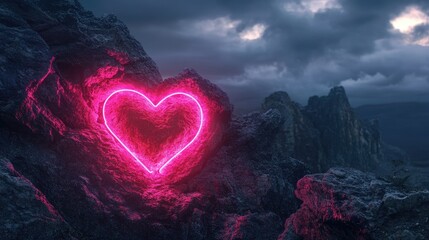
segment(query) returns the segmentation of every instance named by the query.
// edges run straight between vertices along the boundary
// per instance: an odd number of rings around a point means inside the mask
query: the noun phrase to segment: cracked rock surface
[[[339,239],[347,237],[351,239],[423,239],[428,236],[428,192],[404,188],[363,171],[372,171],[379,165],[388,161],[392,154],[386,154],[376,126],[362,123],[355,118],[343,87],[334,87],[327,96],[310,98],[308,106],[302,106],[292,101],[286,92],[276,92],[266,98],[258,112],[237,116],[232,115],[233,108],[224,92],[192,70],[186,70],[175,77],[163,80],[155,64],[121,22],[112,15],[100,18],[83,9],[77,1],[25,0],[4,0],[0,5],[0,238],[7,239]],[[184,83],[194,86],[208,98],[213,107],[214,141],[202,155],[204,160],[187,175],[171,184],[150,185],[141,173],[141,169],[127,167],[129,156],[121,155],[111,149],[112,139],[104,133],[98,121],[90,121],[100,108],[93,94],[117,83],[131,83],[150,88]],[[352,167],[360,170],[345,168],[330,168],[334,166]]]

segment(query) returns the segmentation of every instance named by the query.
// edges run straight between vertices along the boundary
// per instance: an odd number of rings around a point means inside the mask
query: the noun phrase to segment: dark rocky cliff
[[[426,239],[429,234],[429,229],[422,225],[429,221],[427,216],[429,199],[429,191],[415,191],[406,193],[401,189],[384,180],[378,179],[371,174],[366,174],[360,171],[341,168],[332,168],[327,173],[308,175],[298,181],[295,193],[297,197],[303,201],[299,210],[288,218],[285,224],[285,230],[279,239],[300,239],[297,235],[305,239]]]
[[[355,116],[347,98],[345,91],[343,87],[336,87],[330,90],[329,96],[314,96],[310,98],[307,106],[302,107],[292,101],[285,92],[278,92],[267,97],[262,107],[263,112],[272,109],[278,110],[284,120],[281,130],[275,135],[273,140],[281,146],[275,152],[288,151],[289,155],[306,162],[312,171],[325,171],[333,166],[344,166],[357,168],[363,170],[373,170],[383,162],[384,157],[382,153],[380,137],[377,126],[373,126],[361,123]]]
[[[321,167],[323,171],[332,166],[346,166],[358,168],[364,170],[369,170],[374,169],[382,160],[382,156],[380,148],[380,137],[377,129],[365,126],[356,118],[352,109],[349,103],[343,87],[336,87],[330,90],[329,96],[319,97],[315,96],[310,98],[305,109],[305,115],[309,117],[314,126],[319,130],[324,156],[321,162]]]
[[[350,166],[368,171],[382,160],[378,130],[364,126],[354,117],[343,89],[335,87],[327,97],[313,97],[305,108],[290,100],[285,92],[271,94],[263,104],[260,112],[231,118],[232,107],[225,93],[193,71],[188,70],[174,78],[162,80],[155,64],[135,39],[130,36],[125,26],[113,16],[97,18],[85,10],[75,1],[7,1],[0,2],[0,194],[0,235],[2,239],[282,239],[331,239],[386,236],[387,231],[414,226],[396,236],[412,236],[417,239],[427,236],[427,193],[402,189],[368,174],[355,170],[332,169],[325,174],[307,175],[312,172],[324,171],[333,166]],[[138,170],[125,167],[127,158],[110,149],[111,140],[96,120],[100,105],[94,94],[116,83],[132,83],[150,88],[184,83],[204,93],[213,108],[214,141],[201,156],[204,160],[189,174],[171,184],[150,185]],[[411,206],[423,206],[412,219],[409,215],[399,217]],[[300,231],[290,226],[296,226],[309,231]],[[387,204],[386,212],[377,210]],[[351,235],[345,235],[348,229],[352,229]]]

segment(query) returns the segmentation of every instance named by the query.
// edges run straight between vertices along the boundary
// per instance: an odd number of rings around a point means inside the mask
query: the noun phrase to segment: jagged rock
[[[278,239],[393,239],[425,239],[429,234],[429,218],[427,214],[429,210],[429,191],[405,191],[384,180],[378,179],[373,175],[356,170],[343,168],[332,168],[327,173],[321,174],[308,175],[298,181],[295,193],[297,197],[303,201],[299,210],[286,220],[284,233]]]
[[[217,239],[229,239],[233,240],[250,239],[274,239],[277,237],[279,229],[278,221],[280,220],[278,216],[274,214],[270,213],[264,214],[249,214],[242,216],[233,216],[229,217],[226,221],[226,227],[224,231]]]
[[[226,94],[194,72],[189,71],[163,82],[155,65],[135,39],[130,36],[126,27],[113,16],[97,18],[85,10],[75,1],[26,1],[6,1],[1,4],[6,16],[10,11],[13,19],[21,19],[24,25],[13,25],[9,28],[25,28],[44,44],[44,49],[53,56],[41,75],[39,65],[36,70],[28,66],[17,66],[15,70],[37,72],[41,79],[21,80],[26,77],[30,79],[29,75],[17,76],[18,81],[27,83],[16,86],[21,94],[11,99],[21,103],[19,110],[15,107],[9,107],[3,112],[4,116],[3,120],[9,125],[16,124],[15,116],[31,130],[57,142],[76,135],[82,137],[81,131],[86,131],[86,136],[75,141],[92,141],[107,142],[96,138],[104,132],[101,111],[101,106],[109,91],[130,85],[147,90],[158,91],[176,86],[180,88],[186,87],[192,89],[194,93],[201,92],[200,100],[207,105],[206,119],[214,122],[199,135],[208,137],[198,142],[202,145],[207,145],[201,153],[177,171],[175,179],[181,179],[190,173],[189,169],[199,170],[204,164],[203,160],[219,146],[224,131],[228,126],[231,117],[232,109]],[[21,62],[23,56],[11,55],[7,63]],[[37,52],[39,45],[31,46],[29,52]],[[93,155],[100,151],[96,146],[93,150]],[[206,139],[210,139],[210,144],[206,144]],[[16,50],[19,46],[10,45]],[[9,86],[8,91],[15,90]]]
[[[5,189],[44,197],[41,205],[33,196],[10,202],[2,193],[0,211],[4,221],[13,221],[15,228],[0,228],[9,231],[6,240],[21,237],[18,233],[28,221],[48,216],[51,220],[47,225],[32,225],[24,238],[108,239],[274,239],[281,233],[283,221],[298,209],[299,201],[293,194],[296,182],[310,171],[318,171],[334,164],[354,165],[363,169],[370,166],[369,161],[378,159],[377,137],[361,126],[351,113],[344,93],[332,93],[327,97],[313,98],[308,107],[302,107],[290,100],[286,93],[279,92],[267,97],[260,111],[231,119],[232,107],[225,93],[192,70],[187,70],[175,77],[162,81],[156,66],[136,41],[129,34],[125,26],[112,16],[97,18],[84,10],[77,1],[19,0],[8,0],[0,2],[0,63],[0,159],[7,159],[15,169],[12,174],[10,168],[0,168],[0,179],[13,180]],[[202,160],[192,166],[192,171],[185,173],[167,184],[155,184],[142,175],[142,168],[130,167],[129,157],[113,150],[112,138],[102,132],[100,113],[101,94],[111,87],[130,84],[149,89],[167,89],[173,86],[187,86],[200,93],[212,111],[209,115],[212,123],[209,133],[213,140],[199,156]],[[29,209],[20,208],[21,202],[30,202]],[[410,231],[397,233],[407,237],[414,232]],[[16,186],[25,179],[25,186]],[[27,215],[35,211],[40,215]],[[17,209],[15,214],[7,209]],[[55,209],[55,214],[45,209]],[[336,141],[342,144],[335,148]],[[328,126],[332,120],[334,127]],[[23,218],[17,219],[14,214]]]
[[[334,87],[330,92],[328,96],[321,97],[315,96],[310,98],[304,112],[308,117],[316,128],[320,133],[320,139],[324,155],[321,165],[322,171],[332,166],[347,166],[365,170],[374,169],[383,159],[381,151],[381,147],[380,137],[377,129],[365,127],[355,116],[349,103],[343,87]]]
[[[360,122],[355,116],[347,98],[344,88],[340,87],[335,87],[330,92],[328,96],[319,97],[315,96],[310,98],[308,106],[302,107],[292,101],[285,92],[277,92],[272,94],[266,98],[262,106],[263,111],[274,109],[278,110],[282,119],[282,126],[277,133],[272,136],[277,148],[272,150],[279,153],[281,152],[286,156],[290,156],[304,161],[313,172],[325,171],[332,166],[349,166],[364,170],[373,170],[382,165],[384,160],[381,145],[380,136],[377,125],[370,125]]]
[[[14,166],[6,159],[0,158],[0,195],[2,196],[0,199],[0,235],[2,239],[75,239],[70,235],[71,229],[52,204],[48,201],[43,193],[38,189],[26,178],[14,169]]]
[[[274,132],[271,136],[272,142],[277,143],[269,145],[273,152],[279,153],[283,153],[283,156],[291,156],[306,163],[309,168],[313,171],[320,171],[323,158],[323,151],[320,139],[319,132],[302,112],[302,107],[291,100],[286,92],[276,92],[267,97],[262,105],[262,111],[268,111],[271,109],[276,109],[280,114],[282,120],[281,127]]]
[[[56,81],[57,76],[51,77],[50,85],[57,84],[56,88],[45,88],[44,98],[50,97],[49,102],[63,101],[52,91],[66,87],[71,83],[79,83],[80,87],[88,91],[93,83],[82,81],[92,75],[101,74],[106,78],[111,78],[115,76],[122,76],[127,79],[139,80],[144,79],[145,84],[160,82],[161,78],[156,66],[137,41],[131,37],[125,25],[111,15],[101,18],[94,17],[92,13],[84,10],[77,1],[47,1],[7,0],[0,3],[0,45],[0,59],[1,64],[0,79],[0,115],[3,122],[13,121],[16,110],[27,95],[26,89],[32,81],[41,79],[47,72],[51,58],[56,57],[57,74],[61,74],[61,78]],[[70,82],[64,82],[62,78],[66,78]],[[102,73],[99,69],[105,69]]]

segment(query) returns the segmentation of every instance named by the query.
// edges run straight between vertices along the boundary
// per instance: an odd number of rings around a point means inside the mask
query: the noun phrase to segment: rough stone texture
[[[13,165],[6,159],[0,159],[0,195],[2,196],[0,199],[0,235],[2,239],[75,239],[70,235],[71,229],[41,191],[34,186],[30,181],[15,170]]]
[[[275,153],[282,153],[286,156],[290,156],[303,161],[310,167],[312,171],[320,171],[322,168],[322,162],[326,161],[322,147],[319,130],[315,128],[311,121],[303,113],[303,108],[291,100],[286,92],[275,92],[266,98],[262,106],[262,111],[269,111],[270,109],[274,109],[278,111],[282,119],[281,126],[276,133],[273,132],[271,136],[274,144],[270,144],[270,146]]]
[[[329,96],[319,97],[315,96],[310,98],[304,112],[310,119],[314,126],[319,130],[321,143],[323,147],[324,156],[321,162],[321,169],[325,170],[331,166],[346,166],[358,168],[364,170],[374,169],[381,162],[382,158],[380,147],[381,144],[378,130],[365,127],[355,116],[349,103],[343,87],[336,87],[330,90]]]
[[[74,1],[47,1],[6,0],[0,3],[0,160],[0,190],[9,193],[0,195],[1,233],[9,239],[275,239],[282,233],[284,221],[292,214],[287,223],[300,218],[302,226],[311,226],[318,217],[301,209],[294,214],[300,203],[293,193],[297,181],[304,182],[308,173],[325,169],[333,165],[353,166],[363,169],[372,167],[371,161],[380,162],[377,130],[364,126],[353,117],[344,92],[336,88],[328,97],[313,98],[308,107],[302,107],[290,100],[286,93],[279,92],[267,97],[260,112],[231,118],[232,107],[225,93],[192,70],[187,70],[175,77],[162,81],[156,66],[136,41],[129,34],[125,26],[113,16],[96,18]],[[150,88],[165,87],[181,84],[191,85],[206,96],[213,108],[213,142],[203,154],[204,160],[191,174],[171,184],[152,184],[141,174],[142,170],[129,164],[129,156],[112,151],[112,139],[102,133],[99,119],[100,101],[96,94],[118,84],[131,84]],[[379,216],[385,222],[369,217],[357,218],[348,222],[357,235],[372,236],[373,232],[411,226],[417,222],[413,219],[401,218],[388,212],[402,212],[409,202],[385,200],[392,206]],[[345,191],[344,204],[351,200],[366,196],[356,215],[369,216],[372,201],[378,202],[379,195],[366,195],[374,177],[359,172],[356,191]],[[426,233],[422,224],[401,232],[398,236],[419,236]],[[329,232],[323,223],[313,230],[331,234],[333,239],[343,237],[344,231]],[[346,189],[350,181],[346,178],[337,178],[332,191]],[[318,199],[329,199],[316,185],[306,193]],[[342,222],[334,220],[332,229],[342,229]],[[288,227],[288,236],[298,237],[299,233]],[[407,191],[395,188],[398,195],[411,196]],[[390,190],[389,183],[383,182],[384,186]],[[314,219],[304,218],[310,214]],[[422,191],[415,196],[425,195]],[[428,213],[423,208],[421,214]],[[357,231],[364,227],[363,233]]]
[[[429,208],[429,191],[406,191],[395,186],[388,182],[357,170],[342,168],[332,168],[327,173],[308,175],[298,181],[295,193],[297,197],[303,201],[299,210],[287,219],[285,225],[286,229],[279,239],[391,239],[426,239],[429,234],[429,218],[428,214]]]
[[[301,160],[308,164],[312,171],[325,171],[332,166],[347,166],[365,170],[374,170],[385,162],[385,158],[381,145],[380,136],[377,126],[360,122],[355,116],[347,98],[345,91],[343,87],[336,87],[330,90],[329,95],[320,97],[316,96],[310,98],[307,106],[303,107],[292,101],[285,92],[277,92],[272,94],[266,98],[262,106],[262,110],[277,109],[284,120],[281,129],[274,137],[274,142],[278,144],[276,152],[282,152],[288,155]]]
[[[121,76],[126,79],[139,81],[143,79],[144,84],[151,84],[162,81],[160,75],[154,62],[150,59],[136,40],[130,36],[126,27],[112,15],[101,18],[95,18],[91,12],[84,11],[77,1],[21,1],[8,0],[0,2],[0,40],[1,44],[0,53],[0,113],[2,121],[10,121],[26,96],[26,90],[32,81],[41,79],[46,73],[49,67],[51,58],[55,55],[56,69],[61,76],[57,82],[51,79],[51,88],[59,89],[65,88],[71,83],[79,83],[80,92],[91,91],[96,83],[82,81],[90,76],[100,74],[107,78]],[[63,100],[71,109],[74,105],[65,99],[56,99],[58,96],[49,92],[50,90],[46,88],[44,95],[51,94],[50,102]],[[50,78],[57,79],[58,75]],[[66,78],[68,82],[61,80]]]
[[[188,164],[194,164],[191,169],[200,170],[207,156],[217,149],[222,139],[222,134],[228,127],[232,109],[227,96],[215,86],[194,72],[188,71],[176,77],[162,82],[156,66],[135,39],[130,36],[126,27],[113,16],[97,18],[85,10],[75,1],[4,1],[2,5],[6,15],[11,12],[11,19],[21,19],[22,25],[8,27],[14,29],[24,28],[45,44],[43,48],[37,45],[28,44],[28,52],[37,52],[39,47],[47,53],[48,65],[32,67],[15,64],[14,70],[17,76],[12,75],[15,80],[26,84],[16,84],[15,93],[13,87],[5,85],[5,111],[1,112],[5,124],[21,129],[23,128],[16,124],[16,118],[33,132],[38,133],[57,143],[73,138],[77,142],[109,142],[106,138],[100,109],[108,91],[132,85],[134,87],[153,90],[168,89],[175,86],[192,88],[194,93],[200,92],[207,109],[206,119],[211,119],[214,124],[210,124],[210,128],[200,135],[210,135],[211,142]],[[21,61],[22,55],[7,54],[8,66]],[[177,180],[186,177],[189,171],[178,169],[176,175]],[[102,150],[102,146],[91,149],[93,154],[109,152],[108,147]],[[8,71],[3,71],[1,79],[8,83]],[[89,155],[86,149],[77,148],[81,156]],[[20,49],[20,45],[12,45],[4,48],[6,52],[9,48]],[[19,74],[30,71],[38,75],[32,76]],[[74,149],[66,144],[66,148]],[[32,79],[25,82],[24,78]],[[14,99],[11,105],[9,99]],[[18,103],[22,104],[18,110]],[[123,155],[114,157],[127,157]]]

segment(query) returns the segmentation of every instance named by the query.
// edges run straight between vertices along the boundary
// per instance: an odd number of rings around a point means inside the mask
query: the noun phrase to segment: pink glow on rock
[[[103,209],[104,205],[103,204],[94,193],[89,190],[87,185],[82,185],[82,189],[85,194],[94,204],[98,209]]]
[[[151,185],[160,183],[169,184],[177,182],[201,170],[205,163],[207,156],[220,142],[223,128],[218,121],[224,108],[207,93],[204,85],[191,78],[183,78],[165,81],[155,86],[147,86],[145,81],[137,82],[128,79],[120,81],[116,77],[123,78],[119,75],[114,78],[105,80],[99,80],[100,84],[87,88],[88,106],[93,109],[89,123],[91,123],[91,129],[98,131],[97,135],[103,139],[101,146],[105,147],[103,155],[112,156],[105,160],[103,167],[110,168],[133,175],[135,180],[141,181]],[[151,100],[152,104],[143,97],[135,93],[131,95],[116,94],[111,97],[105,108],[108,125],[127,147],[136,153],[136,157],[143,162],[150,171],[155,171],[151,174],[141,165],[106,128],[103,116],[103,106],[107,98],[114,92],[123,89],[133,89],[141,93]],[[174,158],[171,158],[191,141],[199,130],[198,137],[184,150]],[[190,94],[194,99],[184,95],[175,95],[165,99],[161,105],[159,102],[165,97],[179,92]],[[123,117],[120,121],[110,124],[111,120],[119,119]],[[160,169],[169,159],[173,160],[164,167]],[[152,106],[158,103],[159,105],[158,109]],[[200,130],[201,117],[202,115],[202,126]],[[173,118],[177,120],[167,122]],[[158,144],[153,144],[154,139]]]
[[[324,234],[321,234],[320,229],[323,229],[323,225],[325,221],[333,220],[343,222],[350,220],[341,213],[340,204],[336,197],[334,196],[334,192],[331,186],[325,184],[323,180],[319,182],[314,181],[311,177],[304,177],[298,181],[297,185],[298,185],[295,195],[303,201],[301,208],[293,216],[293,221],[286,223],[288,224],[292,224],[295,231],[299,235],[311,239],[322,239]],[[317,212],[310,211],[307,209],[316,209]],[[307,224],[303,224],[304,220]]]
[[[56,72],[53,67],[53,63],[56,57],[52,57],[49,64],[49,67],[46,73],[42,78],[34,80],[27,86],[26,91],[27,94],[21,106],[21,110],[16,115],[17,118],[22,120],[25,125],[34,131],[36,130],[32,123],[35,119],[39,119],[42,117],[46,123],[51,126],[46,128],[49,129],[49,134],[53,139],[54,135],[53,130],[57,131],[61,135],[65,132],[66,128],[65,124],[59,119],[55,115],[49,108],[39,102],[36,93],[47,80],[51,76]],[[57,94],[60,94],[63,89],[59,87],[57,89]],[[59,76],[54,76],[57,84],[59,80]]]
[[[89,157],[76,160],[86,162],[101,171],[106,171],[118,181],[122,180],[136,182],[140,186],[176,183],[195,174],[203,168],[209,155],[219,146],[230,116],[230,106],[228,102],[222,101],[224,95],[206,80],[196,75],[189,74],[167,79],[161,82],[153,78],[143,79],[141,74],[134,74],[126,73],[124,66],[108,63],[80,74],[61,74],[65,70],[73,73],[74,69],[63,69],[52,59],[46,73],[39,79],[34,80],[28,85],[25,98],[16,116],[20,121],[34,131],[54,141],[62,139],[84,145],[81,155],[90,150]],[[148,160],[154,169],[148,168],[153,174],[143,169],[130,154],[106,128],[103,116],[103,105],[108,97],[114,92],[121,89],[135,89],[142,93],[154,103],[159,103],[163,97],[179,92],[189,94],[194,100],[184,95],[175,95],[163,100],[168,108],[164,118],[151,118],[168,120],[174,114],[180,124],[170,125],[174,137],[177,141],[165,138],[165,143],[171,143],[171,146],[147,148],[150,154]],[[163,111],[154,111],[164,106],[160,104],[158,108],[151,107],[150,103],[140,96],[138,103],[147,107],[145,112],[139,106],[135,107],[136,111],[125,108],[121,110],[127,112],[124,116],[130,114],[138,119],[150,112],[155,116],[162,116]],[[130,143],[123,141],[130,149],[137,148],[136,153],[146,156],[141,139]],[[116,94],[110,98],[112,104],[108,104],[105,110],[113,111],[117,99],[127,97]],[[140,127],[132,123],[133,134],[140,134],[144,133]],[[112,126],[117,136],[126,124]],[[169,134],[152,135],[157,139]],[[202,128],[199,128],[200,116],[202,116]],[[167,165],[160,162],[171,160]],[[179,153],[180,148],[187,148]],[[193,139],[199,130],[198,137]],[[64,79],[65,75],[72,79]],[[92,143],[87,146],[85,142]],[[169,126],[166,121],[165,126]]]
[[[34,193],[34,197],[44,205],[49,213],[53,216],[57,218],[62,220],[62,218],[58,212],[54,207],[47,199],[45,195],[37,188],[34,186],[32,182],[20,173],[16,171],[12,163],[7,163],[7,167],[10,172],[22,181],[29,185],[32,189]]]
[[[330,236],[336,236],[336,231],[345,231],[356,239],[367,239],[367,232],[363,224],[364,220],[356,212],[355,206],[352,201],[348,196],[332,183],[336,181],[336,176],[333,174],[322,174],[305,176],[297,182],[297,188],[295,191],[295,196],[303,201],[301,207],[286,220],[285,227],[286,231],[281,234],[279,239],[286,239],[287,230],[293,230],[294,233],[305,239],[330,239]]]
[[[121,89],[115,91],[108,96],[104,102],[102,110],[103,118],[105,126],[112,135],[134,159],[139,164],[149,173],[155,175],[158,173],[163,174],[165,168],[175,160],[191,145],[198,139],[204,124],[204,115],[202,107],[195,97],[187,93],[181,92],[175,92],[168,95],[155,104],[144,94],[135,90],[129,89]],[[163,145],[167,145],[165,149],[155,149],[159,152],[164,152],[167,154],[148,154],[147,149],[141,149],[147,153],[143,154],[138,151],[138,147],[131,147],[139,145],[131,142],[142,140],[135,137],[120,134],[120,128],[112,127],[110,116],[106,113],[106,109],[117,95],[128,95],[128,97],[134,96],[130,99],[132,104],[142,100],[150,104],[140,104],[140,107],[145,108],[150,114],[146,114],[140,123],[144,123],[148,121],[152,121],[163,126],[160,128],[166,128],[166,121],[171,124],[170,120],[148,119],[154,117],[156,118],[171,117],[158,114],[152,114],[155,111],[161,112],[166,111],[166,107],[173,105],[186,105],[186,101],[183,102],[183,99],[176,97],[184,97],[191,100],[198,108],[198,121],[193,125],[197,125],[197,129],[196,133],[192,133],[186,127],[182,132],[182,136],[176,136],[172,139],[167,136],[167,144],[160,143]],[[154,155],[158,157],[162,156],[160,160],[147,160]],[[153,146],[148,146],[156,143],[147,143],[141,148],[153,148]],[[176,102],[169,102],[167,101],[176,98]],[[189,122],[188,116],[185,116],[186,118],[184,122]],[[117,118],[127,118],[127,116],[120,116]],[[158,133],[170,134],[165,131]],[[177,110],[172,112],[176,114]],[[170,127],[169,130],[175,130]],[[146,136],[150,138],[154,136]],[[180,139],[177,143],[176,139]],[[177,123],[173,123],[175,126]],[[123,126],[126,128],[129,126]],[[124,140],[128,138],[128,141]]]
[[[110,57],[112,57],[122,65],[126,64],[130,62],[130,60],[127,54],[120,52],[109,49],[108,48],[107,53]]]
[[[91,87],[100,83],[100,79],[109,79],[113,78],[116,74],[118,74],[121,69],[120,67],[116,66],[104,66],[106,67],[101,67],[97,69],[96,74],[93,75],[89,77],[85,80],[85,87],[87,88]]]
[[[241,233],[241,228],[245,225],[248,219],[248,218],[247,214],[246,216],[239,216],[235,218],[235,220],[234,224],[231,229],[230,238],[231,239],[243,239],[244,237],[242,231]]]

